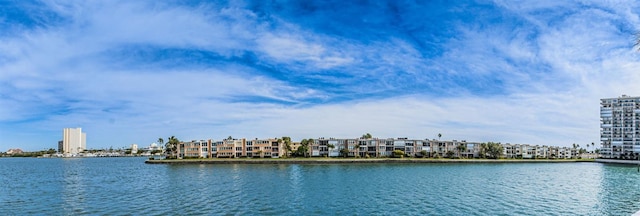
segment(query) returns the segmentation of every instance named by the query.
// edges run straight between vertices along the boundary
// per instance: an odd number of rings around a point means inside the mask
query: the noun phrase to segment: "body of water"
[[[159,165],[143,164],[145,158],[74,158],[64,159],[0,158],[0,211],[4,215],[189,215],[428,215],[629,215],[640,209],[640,174],[635,166],[608,165],[595,163],[528,163],[506,164],[351,164],[329,165]]]

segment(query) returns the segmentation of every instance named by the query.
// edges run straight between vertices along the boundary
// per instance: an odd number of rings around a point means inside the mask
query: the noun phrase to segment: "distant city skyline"
[[[16,148],[33,151],[57,147],[61,129],[81,127],[87,134],[87,149],[118,148],[135,144],[146,146],[161,137],[175,136],[182,140],[251,136],[260,138],[288,136],[295,140],[322,137],[358,137],[365,133],[382,138],[407,137],[415,139],[436,138],[494,142],[560,146],[600,143],[600,99],[623,95],[640,96],[640,53],[633,47],[640,22],[640,1],[460,1],[415,3],[392,1],[377,1],[363,4],[349,1],[294,1],[290,2],[234,1],[227,3],[212,1],[167,2],[163,1],[25,1],[0,3],[0,150]]]

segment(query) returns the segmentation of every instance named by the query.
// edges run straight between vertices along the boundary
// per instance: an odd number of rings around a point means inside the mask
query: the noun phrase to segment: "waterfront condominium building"
[[[250,140],[243,138],[239,139],[235,139],[225,139],[221,141],[205,140],[194,140],[187,142],[182,142],[177,146],[178,158],[233,158],[250,157],[259,158],[278,158],[283,156],[287,153],[283,142],[277,138],[259,139]]]
[[[640,97],[633,97],[622,95],[621,97],[600,99],[600,125],[601,149],[600,154],[605,158],[611,158],[628,159],[635,158],[636,154],[640,152]]]
[[[63,128],[63,140],[59,142],[59,148],[60,153],[67,154],[76,154],[81,152],[86,149],[86,134],[82,132],[82,128]]]
[[[328,138],[320,137],[311,141],[305,154],[314,157],[394,157],[396,152],[401,151],[405,157],[462,158],[483,158],[487,156],[482,149],[484,144],[477,142],[471,142],[454,140],[450,141],[440,140],[397,138]],[[277,158],[291,156],[293,152],[297,152],[297,148],[302,146],[300,142],[295,142],[286,147],[284,140],[277,138],[257,139],[239,139],[229,138],[219,141],[209,140],[196,140],[180,142],[177,147],[177,158],[181,159],[190,158]],[[560,159],[580,158],[579,150],[575,148],[540,145],[520,144],[507,144],[500,144],[503,148],[502,157],[507,158],[535,159],[539,158]]]

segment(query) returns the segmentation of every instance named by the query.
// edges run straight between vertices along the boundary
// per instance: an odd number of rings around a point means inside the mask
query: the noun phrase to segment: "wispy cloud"
[[[89,148],[120,147],[135,143],[144,145],[160,137],[175,135],[182,139],[223,138],[229,135],[250,137],[291,136],[297,139],[322,136],[355,137],[368,132],[380,137],[432,138],[440,132],[448,139],[558,145],[598,142],[599,131],[598,98],[640,93],[639,57],[631,46],[640,21],[637,11],[640,5],[632,1],[607,1],[591,2],[571,1],[491,2],[411,3],[395,1],[364,3],[338,1],[248,2],[239,1],[228,3],[204,1],[188,4],[174,2],[116,1],[83,2],[50,0],[46,1],[23,1],[0,5],[0,37],[0,150],[17,147],[33,150],[55,147],[62,127],[83,127],[88,134]]]

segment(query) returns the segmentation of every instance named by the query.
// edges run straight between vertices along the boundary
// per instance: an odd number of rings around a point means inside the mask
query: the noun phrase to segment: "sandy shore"
[[[372,159],[356,158],[316,158],[270,159],[263,159],[241,158],[239,159],[191,159],[169,160],[148,160],[144,163],[151,164],[343,164],[366,163],[556,163],[579,162],[593,162],[596,160],[590,159],[556,159],[552,160],[548,159],[501,159],[497,160],[493,159],[434,159],[412,158],[376,158]]]

